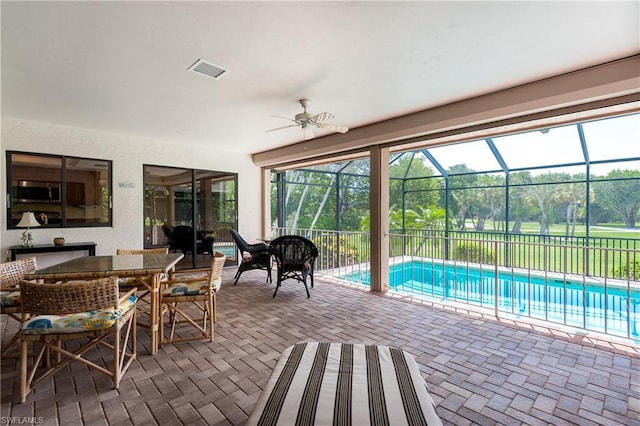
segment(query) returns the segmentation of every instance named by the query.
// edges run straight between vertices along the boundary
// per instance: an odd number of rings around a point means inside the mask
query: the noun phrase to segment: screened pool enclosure
[[[416,261],[488,271],[496,278],[501,274],[524,274],[532,282],[541,279],[546,283],[542,298],[528,299],[530,304],[523,310],[501,302],[501,294],[524,294],[521,287],[487,284],[476,298],[481,307],[501,313],[538,317],[527,312],[550,312],[560,308],[565,313],[545,319],[589,329],[595,320],[587,320],[588,315],[602,315],[603,326],[595,329],[610,333],[610,321],[622,321],[614,334],[637,339],[640,278],[640,230],[637,223],[640,206],[640,114],[631,114],[441,146],[430,146],[410,151],[391,151],[389,165],[389,262],[393,265]],[[365,284],[371,257],[369,233],[369,159],[364,157],[346,161],[272,172],[272,202],[273,234],[294,233],[310,236],[317,242],[321,253],[319,268],[328,274]],[[393,286],[391,290],[442,298],[423,285],[416,287],[413,276]],[[456,280],[455,302],[474,304],[469,286],[472,280]],[[584,292],[576,299],[578,308],[568,308],[568,299],[582,284]],[[602,297],[587,296],[587,286],[602,286]],[[573,318],[575,312],[582,312],[583,322]],[[555,297],[559,281],[563,298]],[[616,292],[615,302],[608,296]]]

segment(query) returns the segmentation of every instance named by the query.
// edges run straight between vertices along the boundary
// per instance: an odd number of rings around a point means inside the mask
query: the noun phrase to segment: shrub
[[[494,251],[475,243],[461,242],[456,246],[455,251],[455,255],[457,260],[461,260],[466,261],[477,263],[485,263],[492,262],[494,258]]]
[[[358,248],[353,240],[342,234],[337,238],[332,234],[323,234],[321,239],[316,238],[314,242],[318,248],[326,264],[325,267],[331,268],[339,266],[348,266],[359,262]]]
[[[628,270],[626,264],[621,265],[613,270],[613,276],[617,278],[626,279],[627,275],[631,280],[638,281],[640,280],[640,261],[630,262]]]

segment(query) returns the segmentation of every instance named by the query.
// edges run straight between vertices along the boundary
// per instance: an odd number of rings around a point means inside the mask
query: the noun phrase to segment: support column
[[[371,261],[371,285],[370,290],[374,292],[386,292],[389,287],[389,149],[375,146],[370,149],[370,217]]]
[[[167,200],[168,198],[167,217],[167,223],[174,227],[176,218],[175,215],[175,188],[172,184],[171,186],[167,187],[168,191]]]
[[[202,204],[201,209],[203,218],[202,229],[198,230],[206,232],[211,232],[215,230],[215,225],[213,216],[212,195],[212,190],[213,186],[211,178],[199,179],[200,193],[200,199]]]
[[[271,170],[267,168],[261,168],[261,191],[262,195],[261,212],[262,221],[260,233],[264,240],[271,240]]]

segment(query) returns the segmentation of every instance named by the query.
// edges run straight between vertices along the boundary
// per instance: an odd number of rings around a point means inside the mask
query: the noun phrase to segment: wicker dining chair
[[[223,267],[227,256],[219,252],[214,252],[209,268],[194,269],[173,274],[170,280],[162,282],[163,287],[161,294],[160,342],[161,344],[203,339],[214,340],[214,323],[216,319],[216,295],[221,287],[221,280]],[[200,333],[196,335],[191,334],[180,337],[174,337],[177,323],[187,324],[194,327]],[[164,314],[168,314],[170,326],[169,336],[165,338],[164,329]],[[185,301],[193,304],[192,309],[186,310],[181,306]],[[201,318],[196,318],[196,313]]]
[[[35,272],[37,268],[37,264],[35,256],[3,263],[0,263],[0,313],[5,315],[21,324],[28,318],[28,314],[23,312],[20,301],[20,290],[18,284],[23,278],[25,274]],[[16,332],[10,341],[2,345],[1,358],[18,356],[18,352],[9,352],[18,340],[18,333]]]
[[[121,378],[136,357],[136,289],[134,288],[120,297],[116,276],[101,279],[60,283],[54,285],[21,281],[20,287],[23,310],[30,314],[30,318],[22,325],[19,335],[20,345],[20,385],[19,392],[20,402],[24,403],[28,394],[39,384],[73,361],[78,361],[107,375],[112,379],[114,388],[118,389]],[[96,361],[83,357],[86,352],[97,345],[102,345],[112,350],[112,361],[106,367]],[[28,345],[35,342],[41,343],[30,366],[28,362]],[[83,339],[83,344],[73,350],[61,345],[63,341]],[[45,354],[48,362],[50,352],[56,354],[55,363],[46,362],[43,368],[41,362]],[[112,342],[106,341],[109,336],[113,336]]]
[[[144,315],[149,316],[151,311],[150,306],[151,305],[150,296],[151,291],[150,284],[150,278],[146,277],[141,280],[135,277],[119,277],[118,282],[121,291],[128,291],[130,288],[137,287],[138,291],[137,293],[138,301],[137,307],[138,309],[138,315]],[[166,247],[158,247],[160,248],[138,249],[123,249],[121,248],[116,250],[116,255],[130,255],[153,254],[168,254],[170,248]],[[138,325],[148,328],[150,321],[147,323],[141,323],[139,317],[137,320]],[[147,306],[142,306],[143,304]]]

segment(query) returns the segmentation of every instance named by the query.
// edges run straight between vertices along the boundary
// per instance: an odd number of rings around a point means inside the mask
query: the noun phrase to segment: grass
[[[636,239],[640,240],[640,227],[633,230],[629,230],[621,223],[608,223],[595,226],[591,226],[589,232],[590,237],[610,238],[631,239]],[[524,222],[521,226],[521,234],[535,235],[539,235],[540,227],[537,222]],[[549,234],[552,236],[564,236],[566,229],[565,224],[552,224],[549,228]],[[576,225],[574,236],[579,237],[586,237],[586,225]],[[501,231],[495,231],[490,222],[486,222],[485,232],[503,232]],[[474,230],[470,221],[467,225],[467,230],[470,231]],[[511,221],[509,224],[511,230],[513,224]]]

